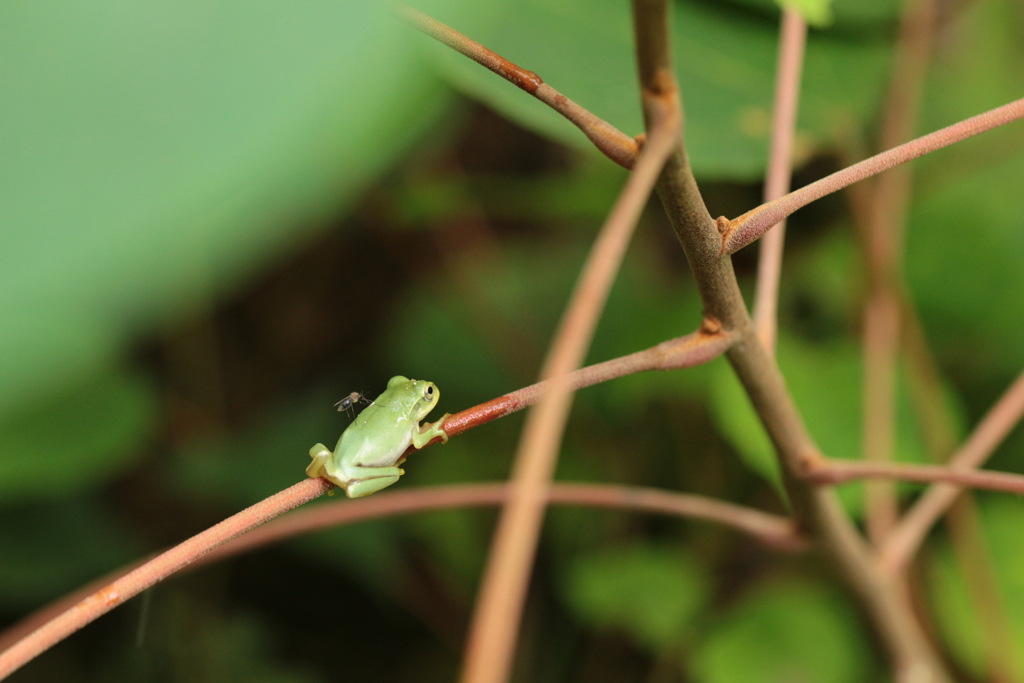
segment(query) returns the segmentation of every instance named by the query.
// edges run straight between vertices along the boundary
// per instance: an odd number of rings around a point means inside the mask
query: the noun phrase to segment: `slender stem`
[[[788,194],[777,200],[762,205],[730,221],[723,218],[717,219],[722,234],[721,253],[731,254],[755,241],[773,226],[807,204],[859,181],[934,151],[1024,117],[1024,98],[1022,98],[916,139],[855,164]]]
[[[547,84],[535,73],[518,66],[455,30],[425,14],[407,6],[399,6],[399,15],[417,29],[475,61],[551,107],[579,128],[598,149],[614,162],[628,169],[633,167],[639,152],[637,141],[568,98]]]
[[[883,567],[892,572],[902,571],[913,556],[936,521],[946,512],[963,490],[960,486],[939,484],[930,488],[916,503],[887,538],[879,550],[879,557]],[[1024,415],[1024,373],[1022,373],[984,417],[957,453],[952,456],[947,469],[956,472],[968,472],[982,465]]]
[[[862,231],[868,284],[864,316],[863,458],[867,460],[889,461],[893,459],[896,417],[896,377],[901,325],[902,265],[903,239],[912,178],[910,165],[902,165],[878,177],[873,185]],[[895,61],[889,84],[886,110],[882,123],[879,144],[882,149],[892,148],[913,135],[931,51],[935,14],[935,0],[904,0]],[[878,481],[867,484],[866,523],[869,537],[877,546],[894,526],[899,515],[894,482]]]
[[[786,7],[783,11],[780,26],[780,45],[777,64],[771,145],[764,189],[764,201],[769,202],[785,195],[790,190],[793,140],[795,132],[807,30],[806,23],[796,10]],[[762,343],[770,354],[774,355],[777,330],[777,312],[785,234],[785,218],[761,242],[754,307],[754,322]]]
[[[41,653],[105,613],[187,565],[210,550],[281,514],[321,495],[333,486],[322,479],[307,479],[244,510],[172,548],[110,583],[45,624],[25,638],[0,654],[0,680]]]
[[[864,374],[862,399],[863,423],[863,456],[865,460],[887,462],[893,459],[896,413],[896,374],[899,343],[899,305],[890,288],[877,282],[870,282],[868,298],[864,310],[863,348]],[[895,489],[891,481],[869,482],[866,488],[866,506],[865,517],[868,536],[877,546],[897,523],[898,511]]]
[[[546,503],[546,496],[572,399],[572,387],[566,376],[581,364],[636,223],[678,133],[680,122],[677,110],[665,109],[656,127],[652,129],[631,176],[599,234],[561,324],[542,374],[551,381],[536,409],[529,414],[515,459],[510,494],[500,517],[469,632],[462,680],[468,683],[501,683],[508,679],[528,583]]]
[[[272,543],[327,527],[429,510],[499,505],[507,501],[511,486],[505,482],[480,484],[462,484],[406,489],[354,500],[346,500],[336,505],[321,505],[297,511],[227,543],[203,558],[197,564],[213,562]],[[743,506],[698,495],[680,493],[653,488],[602,484],[558,482],[552,484],[546,493],[549,504],[605,508],[676,516],[721,524],[752,537],[772,549],[784,552],[807,549],[808,539],[800,534],[790,519]]]
[[[829,459],[818,464],[806,471],[803,475],[807,480],[820,484],[837,484],[860,479],[891,479],[927,483],[951,483],[961,487],[968,487],[1024,494],[1024,475],[1010,473],[956,468],[948,466],[889,462],[877,462]]]
[[[567,381],[572,390],[576,390],[622,376],[650,370],[667,370],[685,368],[706,363],[724,353],[733,339],[712,319],[706,319],[698,331],[685,336],[663,342],[655,346],[632,354],[582,368],[569,374]],[[551,387],[553,380],[549,379],[536,383],[448,417],[443,424],[446,434],[452,436],[495,419],[514,413],[538,402]],[[410,449],[406,455],[411,455],[416,450]]]

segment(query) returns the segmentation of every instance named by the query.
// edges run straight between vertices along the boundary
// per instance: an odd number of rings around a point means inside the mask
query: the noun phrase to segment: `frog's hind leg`
[[[396,483],[405,471],[397,467],[355,467],[351,473],[357,475],[349,480],[345,488],[348,498],[357,498],[367,496]]]

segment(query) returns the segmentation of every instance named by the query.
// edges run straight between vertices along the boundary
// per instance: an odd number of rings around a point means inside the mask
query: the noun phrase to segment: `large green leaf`
[[[36,400],[90,372],[115,354],[128,334],[171,313],[208,302],[219,286],[229,284],[317,225],[317,220],[345,203],[437,117],[441,92],[411,46],[410,31],[376,3],[306,0],[290,3],[254,3],[237,0],[134,3],[123,0],[69,3],[45,0],[0,4],[0,84],[0,203],[5,209],[0,242],[0,411]]]
[[[858,627],[855,614],[840,597],[812,583],[792,581],[767,586],[743,598],[719,623],[711,626],[706,641],[694,656],[693,672],[700,683],[854,683],[870,680],[870,651]]]
[[[912,209],[907,240],[907,272],[916,302],[928,326],[929,336],[946,356],[956,361],[958,371],[966,375],[996,372],[1010,378],[1024,363],[1024,270],[1021,266],[1024,255],[1024,201],[1019,190],[1024,183],[1024,156],[1018,155],[945,184],[942,191],[925,197]]]
[[[777,20],[756,12],[701,1],[675,3],[674,51],[687,119],[687,145],[696,171],[706,176],[751,179],[763,174],[767,151],[778,27]],[[632,135],[642,130],[628,4],[612,0],[532,0],[510,5],[506,15],[490,29],[479,24],[473,37],[516,63],[539,73],[547,82],[598,115]],[[798,141],[799,153],[835,146],[849,135],[875,107],[883,83],[887,44],[875,38],[860,38],[815,34],[808,44]],[[445,77],[459,90],[484,102],[523,125],[570,144],[590,148],[584,136],[548,108],[469,60],[442,46],[432,46],[434,58]]]

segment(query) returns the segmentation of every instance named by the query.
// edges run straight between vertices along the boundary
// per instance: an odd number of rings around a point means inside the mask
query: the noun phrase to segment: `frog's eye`
[[[430,400],[434,394],[434,390],[433,386],[428,386],[425,391],[424,397],[428,400]]]

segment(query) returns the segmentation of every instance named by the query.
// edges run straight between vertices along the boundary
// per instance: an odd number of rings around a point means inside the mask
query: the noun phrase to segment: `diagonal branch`
[[[959,485],[939,484],[929,489],[905,515],[880,548],[879,554],[882,565],[888,570],[898,571],[907,565],[933,525],[950,507],[963,490]],[[951,457],[948,469],[957,472],[969,471],[982,465],[1024,416],[1024,373],[1022,373],[988,412],[957,453]]]
[[[673,99],[656,94],[644,98],[648,105],[657,110],[656,121],[631,175],[596,240],[552,346],[541,376],[553,380],[540,403],[528,416],[516,456],[509,498],[502,511],[468,636],[462,680],[468,683],[502,682],[508,679],[531,569],[546,503],[546,496],[572,399],[572,388],[565,376],[580,366],[634,228],[661,169],[678,136],[681,120]]]
[[[797,117],[807,26],[800,14],[793,7],[783,9],[780,27],[780,44],[777,64],[771,145],[764,189],[764,201],[769,202],[785,195],[790,189],[792,169],[792,149]],[[777,328],[777,312],[785,234],[785,218],[762,241],[760,249],[754,307],[754,323],[762,343],[770,354],[774,356]]]
[[[628,169],[633,167],[639,153],[637,141],[565,96],[547,84],[535,73],[518,66],[448,26],[419,11],[407,6],[399,6],[399,14],[412,26],[475,61],[551,107],[579,128],[598,149],[614,162]]]
[[[727,333],[712,319],[706,319],[697,332],[661,343],[653,347],[625,356],[582,368],[569,374],[567,381],[572,390],[576,390],[625,375],[652,370],[669,370],[696,366],[710,361],[725,352],[731,343],[733,337]],[[495,419],[514,413],[538,402],[552,385],[553,380],[549,378],[448,417],[444,423],[446,434],[452,436]],[[415,451],[411,449],[408,455]]]
[[[206,559],[219,558],[221,545],[271,519],[332,489],[324,479],[307,479],[231,517],[123,575],[110,576],[72,602],[57,609],[52,607],[32,622],[32,629],[22,629],[13,636],[10,629],[0,636],[0,647],[11,647],[0,652],[0,679],[95,619],[149,587],[189,565],[199,565]],[[795,534],[790,524],[786,533],[766,514],[692,496],[680,498],[646,489],[621,489],[621,496],[609,488],[590,495],[577,489],[560,490],[557,485],[550,498],[555,502],[576,502],[611,507],[620,506],[687,515],[717,521],[762,537],[767,544],[783,549],[800,546],[800,541],[787,542],[785,534]],[[566,377],[573,390],[643,370],[687,368],[715,358],[726,350],[731,338],[706,320],[700,331],[636,353],[584,368]],[[450,437],[538,402],[550,386],[549,379],[453,415],[444,424]],[[384,513],[393,494],[348,502],[338,517],[356,519]],[[269,536],[286,534],[293,516],[282,524],[264,527]],[[248,534],[232,548],[259,544],[263,534]],[[409,494],[414,502],[424,494]],[[223,550],[225,556],[238,551]]]
[[[779,199],[762,205],[730,221],[722,217],[717,221],[722,237],[721,253],[732,254],[755,241],[773,226],[807,204],[859,181],[921,156],[1024,117],[1024,98],[1023,98],[926,135],[855,164],[797,190]]]

